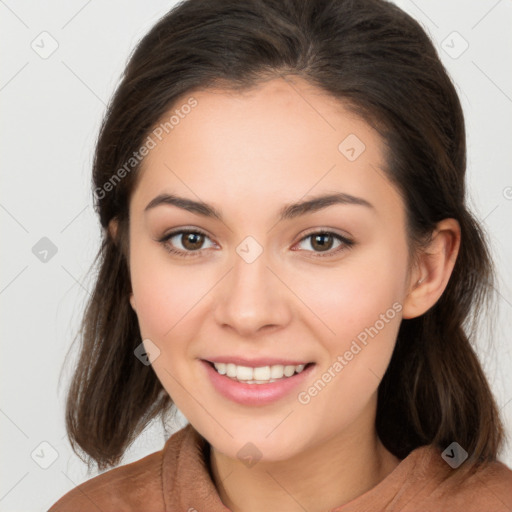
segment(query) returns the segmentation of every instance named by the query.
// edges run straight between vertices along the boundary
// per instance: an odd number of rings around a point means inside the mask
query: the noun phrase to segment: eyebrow
[[[279,212],[279,220],[285,220],[292,219],[309,213],[313,213],[320,210],[336,204],[351,205],[357,205],[369,208],[374,210],[374,206],[365,199],[344,193],[336,193],[318,196],[311,199],[285,205]],[[154,198],[145,208],[144,213],[160,205],[172,205],[190,212],[206,217],[215,218],[223,222],[222,214],[214,207],[202,201],[198,201],[182,197],[172,194],[163,193]]]

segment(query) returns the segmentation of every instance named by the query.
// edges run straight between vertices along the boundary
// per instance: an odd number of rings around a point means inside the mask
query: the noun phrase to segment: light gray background
[[[0,291],[2,355],[1,359],[0,442],[1,456],[0,491],[0,511],[44,511],[69,489],[92,476],[70,449],[64,430],[64,394],[72,368],[73,356],[59,378],[64,359],[76,331],[91,282],[87,273],[99,245],[99,223],[93,213],[90,189],[90,173],[93,147],[105,106],[114,89],[133,46],[175,2],[156,0],[135,2],[79,0],[56,2],[0,0],[2,63],[0,70],[2,185],[0,189],[0,217],[2,236]],[[491,331],[495,349],[489,350],[485,333],[478,348],[510,436],[512,429],[511,329],[512,325],[512,243],[511,230],[512,208],[512,72],[512,3],[508,0],[399,0],[398,4],[422,23],[436,43],[442,59],[456,83],[466,115],[468,138],[469,185],[473,209],[488,231],[499,272],[498,320]],[[165,434],[158,423],[147,430],[125,456],[125,464],[162,448]],[[45,236],[58,248],[56,254],[43,263],[31,250]],[[512,451],[509,441],[500,458],[512,467]],[[59,47],[48,57],[54,43]]]

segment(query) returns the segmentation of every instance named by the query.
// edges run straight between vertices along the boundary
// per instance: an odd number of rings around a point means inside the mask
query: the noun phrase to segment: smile
[[[225,375],[233,380],[240,381],[250,384],[261,384],[274,382],[280,379],[291,377],[295,374],[301,373],[307,364],[293,365],[279,365],[255,367],[242,366],[231,363],[213,363],[214,367],[220,375]]]
[[[289,365],[277,364],[253,367],[220,362],[213,362],[206,360],[199,360],[206,373],[205,377],[211,384],[213,389],[225,398],[237,403],[248,406],[263,406],[294,395],[294,391],[304,386],[305,379],[310,379],[316,365],[314,362]]]

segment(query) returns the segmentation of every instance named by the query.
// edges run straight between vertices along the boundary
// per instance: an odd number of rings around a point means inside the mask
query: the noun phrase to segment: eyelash
[[[181,257],[196,257],[205,249],[201,249],[194,251],[183,251],[175,248],[169,245],[168,241],[176,235],[189,234],[194,234],[203,235],[209,239],[208,235],[202,231],[197,229],[185,230],[181,229],[172,232],[166,235],[157,242],[160,242],[169,253],[177,255]],[[314,251],[305,251],[315,253],[315,257],[331,257],[341,252],[349,249],[355,245],[354,241],[336,233],[328,231],[312,231],[304,236],[298,243],[300,243],[309,238],[315,235],[330,235],[342,243],[343,244],[333,251],[326,251],[325,253]]]

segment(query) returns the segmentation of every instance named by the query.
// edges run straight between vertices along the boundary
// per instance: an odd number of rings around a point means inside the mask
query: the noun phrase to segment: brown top
[[[52,506],[48,512],[83,512],[87,511],[116,512],[230,512],[221,501],[210,475],[206,460],[209,445],[190,424],[169,438],[162,449],[135,462],[106,471],[71,490]],[[385,478],[373,488],[346,504],[336,508],[331,512],[374,512],[378,511],[423,512],[445,511],[454,512],[512,512],[512,470],[500,462],[489,463],[461,479],[460,472],[451,468],[441,457],[440,451],[432,446],[423,446],[414,450]]]

